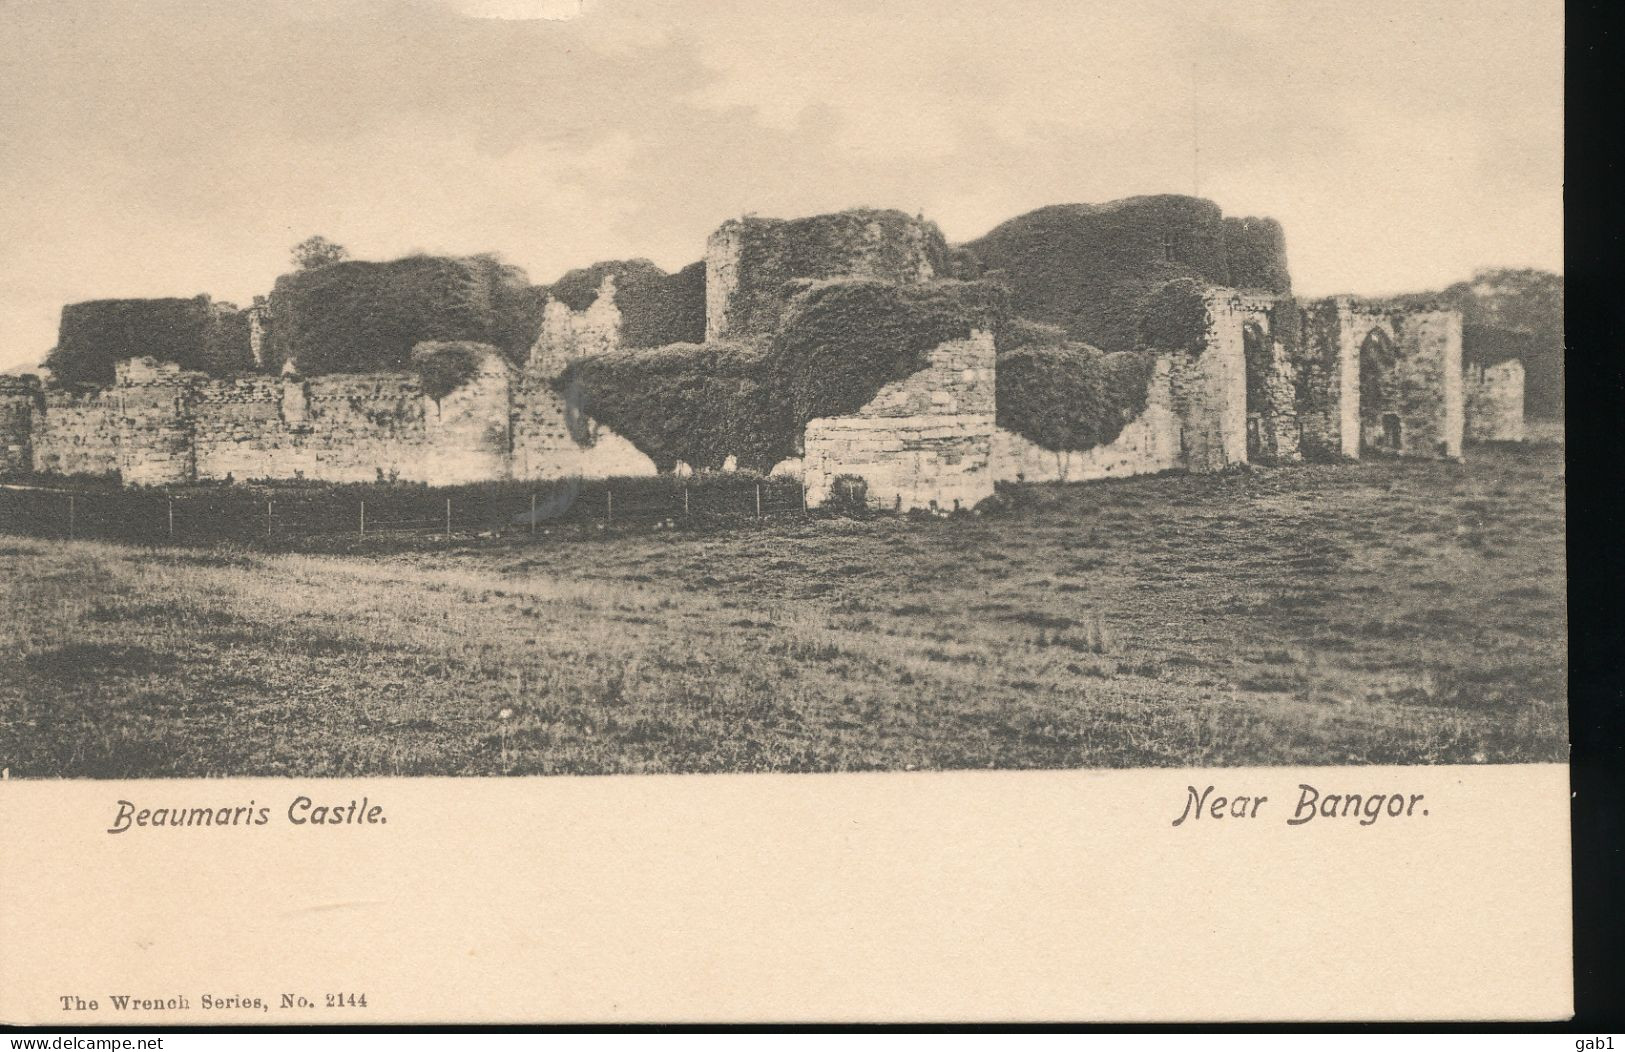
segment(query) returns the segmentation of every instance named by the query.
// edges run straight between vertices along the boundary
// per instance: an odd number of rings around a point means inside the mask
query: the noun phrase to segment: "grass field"
[[[1012,489],[997,512],[939,520],[788,520],[712,533],[665,531],[349,557],[149,548],[1,537],[0,762],[13,777],[577,773],[1539,761],[1566,759],[1566,633],[1562,449],[1472,447],[1467,464],[1385,461]]]

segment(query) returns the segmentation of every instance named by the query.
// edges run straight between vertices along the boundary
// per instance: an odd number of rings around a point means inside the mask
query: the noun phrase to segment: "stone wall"
[[[112,391],[117,429],[117,459],[119,475],[127,485],[163,485],[189,482],[196,478],[193,405],[199,388],[207,382],[205,374],[187,371],[173,363],[144,358],[119,361],[116,366],[116,383]]]
[[[1361,324],[1361,307],[1350,297],[1333,297],[1307,304],[1300,312],[1301,330],[1294,361],[1301,452],[1308,458],[1318,459],[1359,457],[1360,445],[1358,339],[1354,332]]]
[[[194,430],[195,458],[200,478],[245,480],[274,477],[307,469],[302,460],[295,464],[297,426],[305,420],[305,385],[295,377],[285,380],[264,376],[253,376],[199,385],[193,411],[198,422]],[[292,411],[293,428],[284,412],[285,402]]]
[[[540,480],[571,477],[625,477],[657,474],[655,462],[628,440],[581,413],[578,394],[568,389],[560,393],[554,383],[575,358],[617,350],[623,344],[623,318],[617,303],[617,282],[613,273],[604,274],[595,297],[584,309],[573,310],[560,299],[550,300],[544,310],[542,327],[525,369],[515,380],[512,405],[512,474],[514,478]]]
[[[114,387],[88,391],[46,391],[18,382],[0,387],[0,451],[17,460],[27,451],[33,470],[66,474],[117,474],[129,485],[169,485],[201,480],[305,479],[338,482],[416,481],[439,485],[510,478],[603,477],[654,473],[654,463],[624,439],[587,418],[574,416],[543,373],[514,373],[498,353],[485,355],[472,377],[438,401],[426,396],[415,373],[333,374],[306,379],[293,374],[217,379],[148,358],[122,362]]]
[[[1195,473],[1218,471],[1247,460],[1247,434],[1244,350],[1242,327],[1230,305],[1231,291],[1226,289],[1207,290],[1207,326],[1202,349],[1171,354],[1170,390],[1172,410],[1179,423],[1181,466]]]
[[[1293,462],[1306,455],[1358,457],[1362,447],[1410,455],[1459,456],[1463,415],[1459,314],[1452,311],[1419,311],[1363,303],[1344,296],[1300,307],[1290,296],[1250,293],[1211,287],[1205,292],[1206,324],[1199,348],[1160,354],[1145,410],[1115,442],[1082,452],[1053,451],[1003,429],[995,436],[993,465],[1000,480],[1061,481],[1182,469],[1197,473],[1219,471],[1236,464]],[[1485,401],[1486,427],[1510,428],[1512,382],[1502,374],[1475,380]],[[1361,345],[1370,338],[1391,349],[1373,389],[1361,392]],[[1390,433],[1398,437],[1390,450],[1385,439]],[[1369,364],[1366,387],[1373,388]]]
[[[835,484],[842,476],[861,478],[868,503],[876,508],[908,511],[927,508],[945,511],[972,508],[995,492],[991,459],[995,420],[995,354],[992,333],[978,330],[967,339],[942,343],[930,353],[926,369],[887,385],[855,415],[815,419],[807,425],[804,440],[803,475],[810,507],[842,497]]]
[[[947,246],[935,225],[894,210],[862,209],[790,220],[749,217],[727,221],[708,238],[705,263],[706,340],[769,334],[777,328],[784,305],[784,285],[795,279],[869,278],[903,284],[929,282],[947,270]]]
[[[583,414],[567,390],[563,396],[553,388],[551,376],[528,372],[519,378],[514,391],[512,469],[513,478],[539,480],[572,477],[594,478],[644,476],[658,474],[655,462],[627,439]]]
[[[416,376],[405,373],[333,374],[305,379],[290,374],[283,377],[279,392],[280,428],[273,422],[266,432],[247,431],[244,435],[265,468],[251,477],[276,478],[303,478],[343,482],[369,482],[394,478],[411,481],[438,481],[420,469],[427,403]],[[224,478],[226,464],[216,460],[207,477]]]
[[[512,369],[495,349],[483,355],[472,377],[441,398],[423,400],[424,436],[420,466],[421,476],[438,484],[454,484],[507,478],[510,472],[512,443],[511,396]]]
[[[48,389],[32,414],[30,433],[34,471],[66,475],[115,475],[118,471],[118,422],[115,412],[116,398],[111,389],[101,388]]]
[[[991,467],[996,480],[1023,482],[1070,482],[1155,473],[1180,467],[1179,423],[1172,410],[1170,379],[1173,363],[1169,355],[1158,357],[1148,391],[1145,410],[1126,426],[1115,441],[1087,450],[1050,450],[1011,430],[997,427],[992,438]]]
[[[1474,441],[1524,441],[1526,436],[1524,411],[1525,373],[1522,363],[1515,358],[1492,365],[1468,365],[1464,371],[1464,402],[1465,438]]]
[[[1461,458],[1465,424],[1465,411],[1462,357],[1462,316],[1457,310],[1433,310],[1407,313],[1401,350],[1405,373],[1405,399],[1403,410],[1409,420],[1408,432],[1412,439],[1401,451],[1409,454]]]

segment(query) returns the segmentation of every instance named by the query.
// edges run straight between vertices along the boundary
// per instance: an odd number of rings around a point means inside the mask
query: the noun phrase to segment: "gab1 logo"
[[[1612,1035],[1576,1039],[1576,1052],[1597,1052],[1597,1050],[1610,1050],[1614,1049]]]

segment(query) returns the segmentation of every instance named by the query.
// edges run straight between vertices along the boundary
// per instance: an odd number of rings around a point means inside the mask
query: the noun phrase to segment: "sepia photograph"
[[[5,4],[0,282],[0,765],[11,780],[281,776],[518,776],[1564,762],[1567,755],[1564,518],[1561,9],[1552,3],[1208,4],[749,4],[613,0],[339,1]]]
[[[1565,318],[1564,7],[1554,0],[830,0],[0,0],[0,946],[0,1024],[51,1028],[1109,1023],[1570,1020],[1577,1005],[1573,849],[1608,839],[1569,822],[1588,765],[1585,642],[1605,631],[1579,600],[1570,661],[1565,344],[1602,342]],[[1581,316],[1593,285],[1582,255],[1568,267]],[[1607,567],[1576,550],[1574,584]]]

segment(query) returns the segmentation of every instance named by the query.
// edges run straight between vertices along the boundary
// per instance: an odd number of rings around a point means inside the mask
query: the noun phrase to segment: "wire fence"
[[[791,478],[743,476],[704,476],[691,479],[670,478],[595,480],[568,479],[542,483],[497,483],[438,488],[405,485],[233,486],[164,490],[0,485],[0,532],[46,538],[114,540],[133,543],[190,545],[224,543],[285,545],[313,538],[376,540],[389,537],[451,540],[459,538],[589,532],[596,530],[712,527],[810,515],[802,482]]]

